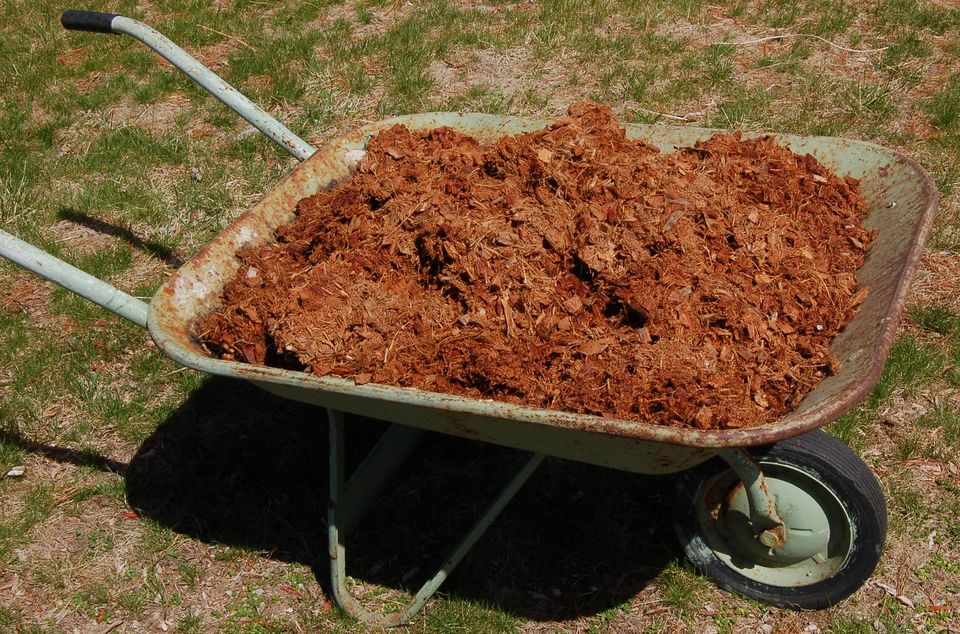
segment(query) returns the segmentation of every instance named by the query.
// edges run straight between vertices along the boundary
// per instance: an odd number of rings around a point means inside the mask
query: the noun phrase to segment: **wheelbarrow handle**
[[[26,242],[0,229],[0,256],[5,258],[87,299],[145,329],[149,312],[148,304]]]
[[[140,41],[180,70],[207,91],[237,113],[283,149],[301,161],[306,160],[315,152],[315,148],[295,134],[178,46],[156,30],[138,21],[119,15],[96,12],[69,10],[61,14],[61,23],[66,29],[128,35]]]
[[[112,20],[118,15],[108,13],[78,10],[67,10],[61,16],[60,20],[63,27],[69,30],[73,30],[106,33],[113,33],[111,26]]]

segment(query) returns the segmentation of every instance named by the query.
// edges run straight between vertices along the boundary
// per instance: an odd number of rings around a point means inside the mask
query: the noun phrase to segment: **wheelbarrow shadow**
[[[329,590],[326,520],[328,481],[328,428],[324,410],[275,397],[247,383],[212,376],[145,441],[125,471],[128,500],[141,514],[186,535],[208,542],[267,552],[275,559],[309,565],[323,588]],[[496,605],[514,615],[539,620],[564,620],[594,614],[619,605],[638,593],[667,564],[679,555],[665,502],[668,479],[650,478],[549,458],[441,588],[445,594]],[[348,540],[348,574],[360,580],[390,588],[416,589],[435,569],[522,462],[522,452],[430,433]],[[387,426],[377,421],[348,417],[348,469],[359,462]]]

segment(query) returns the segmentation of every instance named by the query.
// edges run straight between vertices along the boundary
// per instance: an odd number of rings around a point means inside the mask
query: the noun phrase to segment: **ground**
[[[669,525],[673,482],[549,459],[408,630],[413,631],[660,631],[869,632],[960,631],[960,462],[960,19],[960,8],[939,0],[704,2],[698,0],[550,2],[237,1],[131,0],[102,7],[155,25],[313,144],[392,114],[451,109],[554,117],[579,98],[606,102],[626,121],[843,136],[876,142],[913,156],[933,175],[941,193],[940,209],[884,376],[861,405],[828,428],[861,455],[881,482],[890,510],[890,534],[879,568],[864,588],[842,604],[816,613],[774,609],[721,592],[686,564]],[[5,262],[0,265],[0,476],[0,543],[0,631],[360,631],[328,598],[325,533],[326,428],[321,411],[178,367],[159,353],[143,331]],[[292,169],[296,163],[138,43],[123,37],[65,32],[56,21],[68,4],[9,1],[0,35],[8,69],[0,79],[0,222],[3,228],[138,296],[147,298],[167,276]],[[350,543],[353,591],[390,608],[423,578],[517,464],[519,456],[505,449],[433,436],[420,448]],[[361,420],[350,427],[357,456],[383,427]]]

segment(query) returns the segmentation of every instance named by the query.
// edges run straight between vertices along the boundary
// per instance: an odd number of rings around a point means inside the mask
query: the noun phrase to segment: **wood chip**
[[[576,349],[576,351],[586,356],[596,355],[601,353],[609,347],[609,341],[603,340],[591,340],[593,341],[586,342],[580,345]]]

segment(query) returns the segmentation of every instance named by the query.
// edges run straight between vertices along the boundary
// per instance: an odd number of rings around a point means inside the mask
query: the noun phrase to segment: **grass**
[[[862,406],[845,413],[827,427],[830,433],[858,452],[862,452],[866,444],[867,437],[863,429],[873,421],[875,416],[872,409]]]
[[[682,621],[691,622],[695,607],[700,604],[700,598],[707,586],[702,578],[692,573],[691,569],[685,565],[673,564],[665,569],[659,579],[659,584],[663,603],[673,608]]]
[[[448,109],[553,116],[577,98],[607,101],[625,120],[852,137],[886,143],[920,160],[935,178],[943,200],[921,273],[942,278],[917,290],[880,381],[858,407],[828,427],[875,468],[888,495],[892,534],[877,579],[908,592],[916,611],[868,586],[846,604],[812,615],[769,609],[725,594],[682,564],[666,517],[667,489],[582,465],[559,466],[532,482],[409,630],[422,631],[518,631],[545,627],[575,631],[758,630],[762,617],[777,631],[801,631],[811,623],[826,632],[913,631],[920,623],[934,631],[957,619],[960,572],[950,565],[960,554],[947,538],[960,539],[960,486],[955,474],[960,443],[960,310],[955,275],[960,249],[960,9],[930,0],[714,2],[695,0],[548,0],[541,3],[359,0],[210,3],[109,1],[101,9],[148,20],[315,145],[370,120],[408,112]],[[326,443],[318,412],[184,370],[158,352],[145,333],[78,298],[0,261],[0,471],[23,465],[25,477],[0,479],[0,589],[16,574],[23,596],[0,590],[0,631],[60,631],[123,618],[156,630],[155,611],[172,631],[360,631],[359,626],[330,604],[317,580],[325,578],[324,500]],[[66,4],[10,1],[0,33],[8,69],[0,79],[0,226],[137,296],[149,297],[171,272],[290,172],[295,162],[129,38],[63,32],[55,20]],[[436,554],[384,508],[388,528],[372,529],[351,573],[370,596],[395,601],[404,575]],[[442,445],[461,465],[421,457],[399,504],[413,503],[437,479],[461,482],[462,463],[489,477],[502,460]],[[426,503],[418,513],[433,528],[477,515],[474,507],[441,513]],[[482,477],[451,498],[483,499]],[[936,610],[927,595],[937,589],[949,609]],[[422,553],[424,561],[405,562],[395,551]],[[52,608],[67,611],[60,623],[43,614]],[[804,36],[751,43],[773,34]],[[840,49],[883,49],[860,54]]]
[[[908,334],[900,337],[894,344],[890,352],[886,368],[867,399],[868,406],[878,407],[886,402],[897,392],[909,395],[914,394],[940,375],[947,362],[944,354],[934,345]]]
[[[920,427],[936,431],[937,439],[936,448],[940,450],[942,459],[948,459],[960,450],[960,407],[952,404],[941,404],[918,419],[917,423]]]
[[[917,305],[911,308],[911,317],[916,324],[924,329],[943,336],[955,342],[960,340],[960,313],[953,311],[946,307],[938,305],[928,306]]]
[[[0,560],[9,561],[15,547],[21,544],[28,538],[30,530],[49,517],[52,507],[53,496],[47,487],[34,487],[23,494],[23,508],[16,516],[0,520]]]

